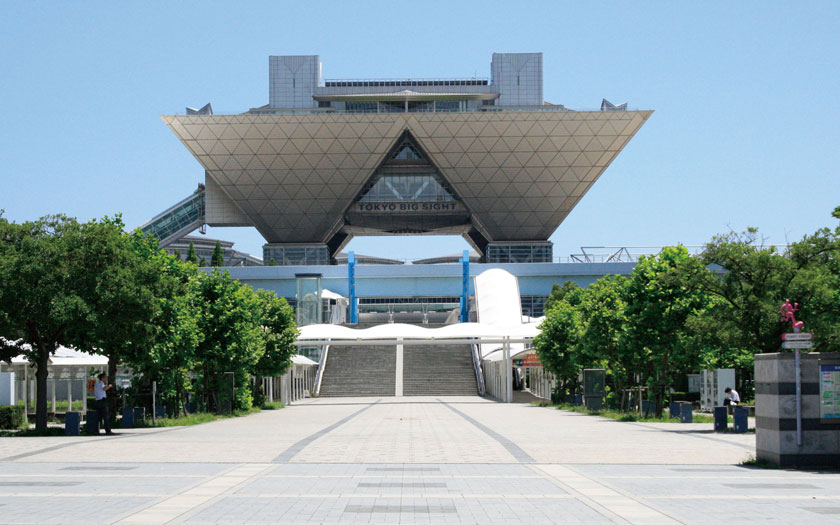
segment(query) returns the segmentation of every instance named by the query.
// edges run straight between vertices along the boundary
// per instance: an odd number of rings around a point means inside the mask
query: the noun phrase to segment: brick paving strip
[[[602,483],[581,474],[565,466],[559,465],[535,465],[534,468],[539,470],[558,481],[564,489],[573,494],[586,503],[594,503],[593,508],[603,513],[603,508],[619,520],[634,523],[682,523],[676,519]]]
[[[210,501],[261,475],[271,468],[271,464],[247,464],[238,466],[228,470],[177,494],[157,502],[139,511],[122,518],[116,522],[122,524],[153,525],[166,523],[197,507]]]
[[[382,400],[377,400],[361,409],[322,429],[302,439],[291,446],[285,451],[276,457],[272,463],[287,463],[305,448],[314,441],[334,430],[360,415],[362,413],[379,403]]]
[[[528,454],[520,447],[508,439],[447,403],[439,399],[437,401],[476,427],[495,440],[500,444],[520,463],[534,463],[537,461]]]
[[[185,426],[174,427],[135,433],[119,433],[113,436],[104,435],[100,437],[92,436],[86,436],[81,439],[77,438],[72,441],[67,442],[43,448],[28,452],[0,458],[0,462],[9,462],[77,445],[86,444],[92,441],[100,442],[137,437],[176,431],[185,429],[191,427]],[[2,439],[25,439],[27,438],[10,437]]]

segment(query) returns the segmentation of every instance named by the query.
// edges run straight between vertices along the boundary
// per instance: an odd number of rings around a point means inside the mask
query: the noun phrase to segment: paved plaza
[[[694,523],[762,521],[809,523],[840,522],[840,473],[767,470],[737,465],[755,452],[754,434],[714,434],[710,425],[624,423],[524,404],[501,404],[475,397],[455,398],[342,398],[307,400],[284,409],[190,427],[127,430],[114,437],[38,438],[0,438],[0,523],[424,523]]]

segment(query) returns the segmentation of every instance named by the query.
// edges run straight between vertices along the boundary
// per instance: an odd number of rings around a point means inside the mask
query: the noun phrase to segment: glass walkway
[[[205,217],[205,190],[204,185],[200,184],[198,189],[191,195],[156,216],[140,227],[145,234],[152,235],[159,239],[159,247],[164,247],[204,225]]]

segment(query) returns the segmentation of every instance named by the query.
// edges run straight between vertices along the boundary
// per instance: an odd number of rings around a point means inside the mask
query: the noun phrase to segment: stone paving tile
[[[840,523],[840,474],[769,470],[734,466],[754,447],[754,436],[716,435],[697,427],[628,424],[527,405],[503,405],[476,398],[430,398],[348,399],[310,400],[287,409],[158,433],[146,433],[109,439],[68,438],[42,439],[35,445],[26,438],[0,438],[0,453],[18,460],[0,460],[0,523],[89,523],[125,521],[132,523],[403,523],[416,524],[461,523],[599,523],[624,520],[641,523],[678,522],[690,523],[771,521],[790,523]],[[289,463],[271,462],[302,441]],[[510,442],[521,448],[521,454],[511,453]],[[525,457],[537,463],[519,463]]]
[[[196,463],[127,463],[123,462],[115,463],[94,463],[90,462],[82,463],[66,463],[0,462],[0,480],[10,476],[28,475],[33,476],[42,475],[91,478],[102,477],[106,478],[111,477],[178,476],[195,476],[199,477],[211,475],[230,468],[230,464]]]
[[[434,399],[415,403],[380,403],[332,432],[316,440],[294,458],[291,462],[349,462],[368,463],[390,461],[436,463],[504,462],[511,463],[517,462],[502,445]]]
[[[19,497],[12,498],[0,495],[0,523],[7,524],[37,523],[42,524],[80,524],[111,523],[115,516],[127,513],[141,508],[151,502],[154,498],[126,497],[83,497],[75,496]]]

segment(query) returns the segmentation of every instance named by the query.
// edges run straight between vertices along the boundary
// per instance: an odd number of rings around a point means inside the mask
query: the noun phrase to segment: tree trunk
[[[49,357],[51,353],[49,349],[39,345],[37,349],[36,368],[36,430],[40,433],[46,433],[47,429],[47,391],[48,365]]]
[[[114,393],[106,397],[109,409],[109,416],[112,423],[115,423],[117,418],[117,410],[118,400],[116,392],[117,392],[116,387],[117,359],[113,352],[109,352],[108,355],[109,360],[107,370],[107,383],[115,386],[110,392]]]

